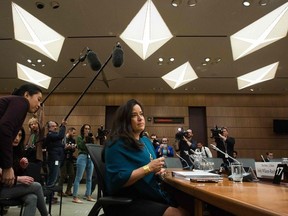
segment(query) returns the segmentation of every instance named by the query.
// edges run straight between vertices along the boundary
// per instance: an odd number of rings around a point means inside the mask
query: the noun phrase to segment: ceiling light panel
[[[198,77],[194,70],[189,62],[187,62],[172,71],[161,77],[172,89],[175,89],[188,83],[198,78]]]
[[[22,8],[16,4],[12,2],[12,11],[13,15],[14,31],[15,39],[24,44],[44,55],[57,62],[64,42],[64,37],[55,31],[35,17]]]
[[[22,80],[35,84],[42,87],[46,89],[48,89],[51,81],[51,77],[48,76],[30,68],[18,63],[17,64],[17,77]]]
[[[277,63],[274,63],[259,69],[246,74],[241,76],[237,78],[238,89],[240,90],[247,87],[260,83],[265,81],[270,80],[274,78],[279,64],[279,62],[275,62]]]
[[[132,20],[124,31],[120,36],[121,39],[140,57],[144,60],[146,59],[172,38],[173,36],[159,13],[157,9],[153,3],[152,0],[148,0]]]
[[[233,56],[233,59],[236,60],[243,57],[264,47],[281,39],[282,38],[286,37],[288,28],[288,2],[287,2],[273,11],[246,27],[231,36],[230,37],[231,44]]]

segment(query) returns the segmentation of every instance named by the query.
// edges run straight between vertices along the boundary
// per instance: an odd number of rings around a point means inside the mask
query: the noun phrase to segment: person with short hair
[[[48,175],[46,187],[54,187],[58,179],[60,172],[60,167],[63,163],[64,157],[64,147],[63,140],[65,136],[66,131],[66,127],[67,121],[63,119],[58,131],[58,123],[54,121],[48,121],[47,124],[48,133],[47,133],[45,141],[45,145],[47,149],[48,154],[48,158],[47,162],[49,170]]]
[[[63,164],[60,168],[61,173],[60,175],[59,186],[63,186],[65,179],[68,178],[67,183],[67,185],[65,193],[61,192],[63,196],[72,196],[72,187],[74,180],[75,176],[74,169],[74,157],[73,155],[76,149],[76,142],[75,138],[76,134],[76,130],[74,127],[70,127],[67,131],[65,142],[64,153],[65,154]]]
[[[271,160],[272,158],[273,160],[273,152],[266,152],[266,155],[265,162],[270,162]]]
[[[212,158],[212,154],[209,148],[203,145],[203,144],[200,140],[197,144],[197,149],[196,147],[195,153],[197,153],[203,158]]]

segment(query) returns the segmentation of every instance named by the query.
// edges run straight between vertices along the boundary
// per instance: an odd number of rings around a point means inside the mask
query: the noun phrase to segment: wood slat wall
[[[285,95],[218,95],[170,94],[91,94],[87,93],[82,99],[68,119],[68,126],[73,126],[77,128],[78,132],[82,124],[87,123],[91,125],[94,132],[96,132],[98,127],[105,122],[105,106],[117,106],[122,104],[133,97],[138,100],[144,105],[145,117],[184,117],[185,121],[183,125],[167,124],[153,124],[153,118],[151,122],[146,121],[146,130],[150,133],[156,133],[159,137],[168,136],[171,145],[174,141],[174,137],[178,127],[183,127],[187,129],[189,125],[188,121],[189,117],[188,110],[189,106],[199,106],[206,107],[207,123],[207,137],[210,137],[210,129],[216,125],[228,127],[230,135],[236,138],[235,150],[237,150],[239,157],[251,157],[259,161],[261,154],[265,155],[266,151],[274,151],[274,157],[288,157],[288,135],[277,135],[273,133],[273,119],[288,119],[288,97]],[[46,120],[54,120],[60,122],[67,114],[79,96],[78,94],[60,94],[54,93],[45,103],[45,115]],[[25,128],[27,128],[27,121],[25,121]],[[209,142],[212,143],[212,139],[208,138]],[[27,115],[27,119],[31,117],[31,115]],[[216,155],[213,150],[213,155]],[[197,140],[197,133],[195,137]]]

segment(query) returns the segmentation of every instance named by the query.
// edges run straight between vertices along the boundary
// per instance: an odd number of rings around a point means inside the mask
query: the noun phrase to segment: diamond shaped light
[[[192,81],[198,78],[197,74],[195,72],[189,62],[187,62],[185,63],[162,77],[163,80],[173,89],[175,89]]]
[[[278,67],[279,62],[275,62],[277,63],[274,63],[259,69],[246,74],[241,76],[237,78],[238,88],[239,90],[253,85],[259,83],[269,80],[273,79],[275,77],[276,71]]]
[[[48,76],[30,68],[18,63],[17,64],[17,75],[19,79],[35,84],[44,88],[48,89],[50,84],[51,79],[52,78]]]
[[[287,35],[288,25],[288,2],[287,2],[273,11],[231,36],[230,37],[231,45],[232,47],[233,59],[236,60],[251,53],[264,47],[278,40],[279,40]]]
[[[120,36],[121,39],[139,56],[144,60],[154,53],[156,51],[163,45],[173,37],[173,36],[153,3],[152,0],[148,0],[143,6],[124,31]]]
[[[15,39],[35,50],[44,55],[54,60],[54,61],[58,61],[58,58],[60,54],[62,47],[65,38],[61,35],[52,29],[35,17],[26,11],[16,4],[12,2],[12,11],[13,15],[14,31]]]

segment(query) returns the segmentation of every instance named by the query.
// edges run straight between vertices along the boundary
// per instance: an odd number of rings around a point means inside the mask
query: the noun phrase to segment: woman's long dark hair
[[[31,96],[40,92],[41,94],[42,92],[42,90],[37,86],[33,84],[25,84],[19,87],[20,88],[15,88],[13,92],[12,91],[12,95],[23,96],[24,96],[25,92],[29,92],[27,93]]]
[[[25,131],[23,127],[20,129],[22,133],[21,141],[20,139],[18,146],[14,146],[13,149],[13,155],[20,157],[23,157],[25,148],[24,144],[25,138]]]
[[[84,138],[85,140],[85,142],[88,143],[94,143],[94,141],[93,136],[89,136],[88,134],[88,137],[84,137],[84,130],[86,126],[90,126],[89,127],[91,131],[91,125],[87,124],[84,124],[80,129],[80,134],[83,140]],[[91,132],[89,133],[92,135],[93,135]]]
[[[126,103],[118,108],[115,114],[113,121],[112,128],[109,134],[108,139],[108,143],[110,143],[110,145],[114,145],[112,144],[119,139],[121,139],[124,141],[124,145],[128,148],[133,149],[140,149],[144,146],[137,140],[136,140],[133,134],[133,128],[132,130],[131,120],[133,108],[135,105],[139,105],[143,112],[143,108],[142,106],[137,100],[133,99],[131,99]]]
[[[23,127],[19,130],[21,130],[22,134],[21,140],[20,140],[18,145],[17,146],[13,146],[13,168],[14,168],[16,173],[19,174],[20,170],[22,169],[19,164],[19,160],[24,156],[25,152],[25,148],[24,144],[25,138],[25,131]],[[12,146],[12,143],[11,144]]]

